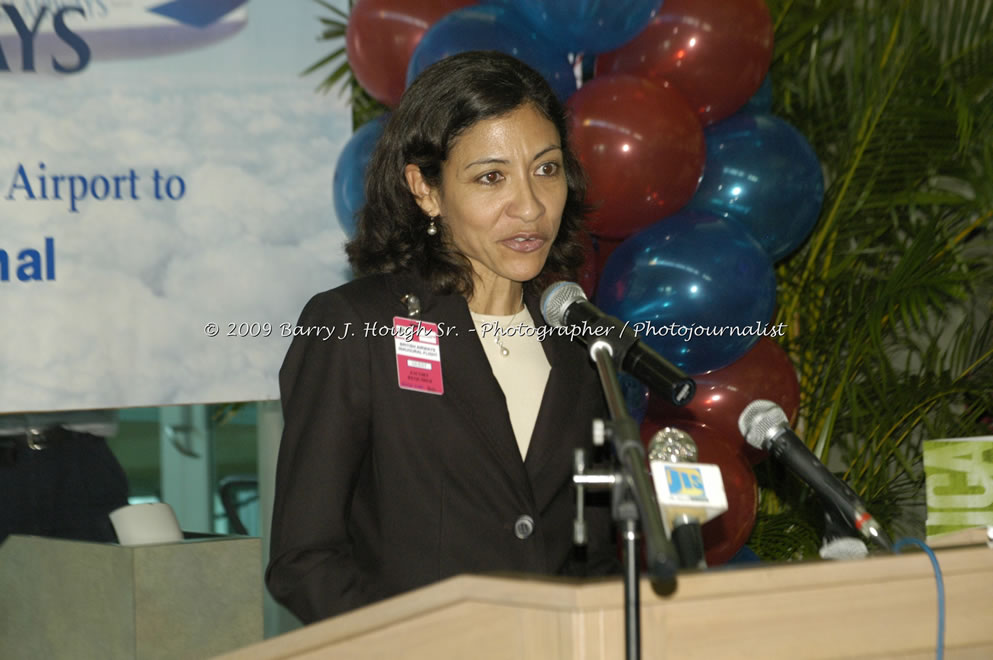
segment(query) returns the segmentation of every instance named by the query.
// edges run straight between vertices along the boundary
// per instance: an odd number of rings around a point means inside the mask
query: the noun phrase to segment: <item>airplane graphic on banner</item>
[[[0,80],[8,74],[47,74],[67,75],[82,72],[94,61],[128,59],[173,54],[207,46],[223,40],[239,32],[247,23],[247,0],[85,0],[18,0],[14,2],[0,2]]]

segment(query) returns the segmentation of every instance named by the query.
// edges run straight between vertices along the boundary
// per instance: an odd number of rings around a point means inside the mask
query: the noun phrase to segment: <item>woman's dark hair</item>
[[[439,235],[429,236],[426,230],[430,220],[418,205],[407,184],[404,172],[406,164],[417,165],[429,186],[440,187],[442,166],[459,136],[481,120],[500,117],[529,104],[555,125],[560,137],[568,192],[560,227],[541,274],[526,286],[538,288],[556,279],[573,279],[584,258],[583,225],[587,209],[585,204],[586,180],[582,167],[568,145],[565,109],[543,77],[524,63],[508,55],[493,51],[472,51],[448,57],[427,68],[408,88],[389,120],[371,156],[365,180],[365,206],[359,211],[357,235],[346,247],[353,270],[359,275],[407,270],[418,272],[438,293],[459,293],[470,298],[473,290],[472,267],[468,259],[453,247],[448,228],[441,221]]]

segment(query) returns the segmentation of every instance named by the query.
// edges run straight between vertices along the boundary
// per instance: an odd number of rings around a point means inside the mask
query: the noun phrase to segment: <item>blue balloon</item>
[[[771,74],[767,73],[760,87],[738,112],[743,113],[758,114],[771,112],[773,97],[773,93],[771,79]]]
[[[657,14],[663,0],[612,0],[608,1],[585,0],[510,0],[510,4],[516,7],[535,29],[565,52],[603,53],[617,48],[634,38]]]
[[[618,380],[624,399],[628,413],[639,425],[644,421],[647,411],[650,393],[649,389],[642,384],[637,378],[623,371],[618,371]]]
[[[356,214],[364,204],[364,191],[365,173],[374,147],[382,134],[390,115],[384,114],[363,124],[351,137],[340,154],[335,169],[333,179],[333,197],[336,215],[340,224],[349,238],[354,237],[357,225]]]
[[[763,335],[770,336],[776,333],[776,327],[770,323],[774,311],[776,286],[773,268],[766,253],[740,224],[699,211],[683,210],[652,225],[623,242],[611,255],[604,267],[597,290],[597,302],[604,311],[630,323],[648,345],[688,373],[696,374],[726,366],[745,354]]]
[[[525,20],[511,7],[502,3],[472,6],[454,11],[444,16],[427,30],[414,52],[409,63],[406,78],[408,86],[427,67],[444,58],[458,53],[475,50],[494,50],[510,54],[529,65],[545,77],[561,101],[565,101],[577,88],[576,77],[565,51],[560,51],[550,46],[546,40],[522,28]]]
[[[738,114],[705,129],[706,159],[702,180],[688,207],[739,221],[759,242],[774,263],[800,246],[812,230],[819,216],[824,196],[824,185],[820,163],[814,150],[800,132],[783,120],[768,114]]]

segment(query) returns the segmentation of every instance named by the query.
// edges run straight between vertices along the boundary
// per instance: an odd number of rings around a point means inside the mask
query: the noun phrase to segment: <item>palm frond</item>
[[[330,70],[314,90],[319,93],[326,94],[337,88],[338,96],[347,96],[352,108],[353,128],[357,128],[371,119],[385,112],[387,108],[369,95],[356,79],[348,62],[345,45],[341,45],[300,73],[301,77],[317,72]],[[331,12],[331,17],[323,16],[317,18],[322,27],[318,41],[334,42],[345,39],[349,15],[324,0],[314,0],[317,4]]]
[[[776,268],[779,281],[779,319],[790,328],[784,344],[797,367],[801,383],[801,425],[809,442],[867,498],[877,517],[896,527],[923,524],[912,512],[922,509],[922,440],[982,433],[982,418],[993,409],[993,330],[990,322],[993,275],[990,223],[993,210],[993,4],[985,0],[866,0],[859,2],[816,0],[767,0],[777,29],[772,76],[776,84],[773,110],[805,134],[822,161],[826,187],[822,216],[803,248]],[[769,516],[812,516],[802,492],[778,491],[775,482],[766,484],[777,496],[762,497],[763,509]],[[751,543],[762,545],[762,526],[757,526]]]

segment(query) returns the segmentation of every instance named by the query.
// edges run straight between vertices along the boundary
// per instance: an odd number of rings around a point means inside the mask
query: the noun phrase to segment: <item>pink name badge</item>
[[[397,361],[398,384],[400,388],[436,394],[444,394],[440,356],[439,334],[437,324],[401,317],[393,317],[393,331]]]

